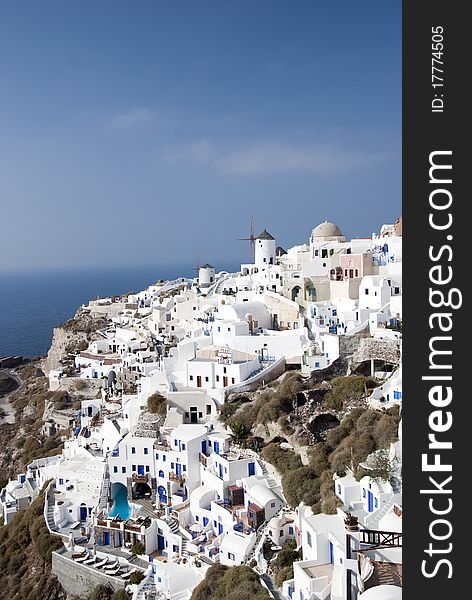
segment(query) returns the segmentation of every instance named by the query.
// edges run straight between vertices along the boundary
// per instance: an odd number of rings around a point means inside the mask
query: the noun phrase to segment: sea
[[[122,294],[131,291],[139,291],[161,279],[166,280],[182,277],[195,277],[196,273],[191,265],[173,266],[159,266],[43,271],[8,273],[0,273],[0,357],[18,355],[33,357],[45,355],[50,347],[53,328],[72,317],[80,306],[92,299]]]

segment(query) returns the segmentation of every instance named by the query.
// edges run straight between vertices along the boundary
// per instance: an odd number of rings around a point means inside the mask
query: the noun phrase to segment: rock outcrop
[[[67,365],[69,356],[71,360],[73,354],[79,351],[84,350],[93,339],[96,331],[108,325],[108,320],[106,315],[93,315],[88,311],[83,309],[79,309],[73,319],[67,321],[53,330],[53,337],[51,346],[46,357],[42,363],[42,368],[47,376],[52,369]]]

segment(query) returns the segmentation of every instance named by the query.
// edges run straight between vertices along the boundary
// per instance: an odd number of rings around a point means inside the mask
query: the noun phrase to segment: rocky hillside
[[[7,526],[0,528],[0,597],[11,600],[65,600],[66,596],[57,580],[51,573],[51,552],[62,545],[61,541],[49,534],[43,516],[44,496],[42,492],[37,499],[25,510],[17,514],[11,523]]]
[[[51,346],[46,357],[42,362],[42,368],[46,375],[53,369],[70,364],[73,354],[77,352],[85,349],[94,338],[94,333],[99,329],[106,327],[109,321],[106,316],[93,314],[86,310],[81,308],[77,312],[75,316],[53,330],[53,337]]]

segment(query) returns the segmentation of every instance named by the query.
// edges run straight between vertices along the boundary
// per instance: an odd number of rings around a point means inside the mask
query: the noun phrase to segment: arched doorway
[[[132,495],[133,499],[139,499],[150,498],[152,494],[152,490],[148,484],[144,482],[138,482],[133,485]]]
[[[301,291],[301,287],[299,286],[294,286],[292,289],[291,297],[292,301],[296,301]]]

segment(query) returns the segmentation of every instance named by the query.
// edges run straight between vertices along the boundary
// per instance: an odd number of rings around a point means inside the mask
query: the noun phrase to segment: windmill
[[[256,238],[254,234],[254,221],[253,217],[251,217],[250,222],[249,233],[249,237],[247,238],[239,238],[240,241],[250,241],[250,248],[251,256],[254,257],[255,251],[255,242]]]

